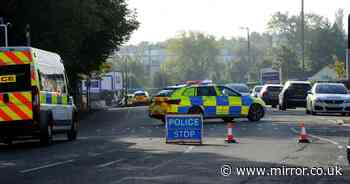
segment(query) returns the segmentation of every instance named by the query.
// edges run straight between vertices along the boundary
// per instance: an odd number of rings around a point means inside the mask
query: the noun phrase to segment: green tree
[[[31,33],[32,46],[59,53],[63,58],[66,67],[71,80],[74,84],[78,79],[77,75],[81,73],[87,75],[92,71],[98,70],[100,66],[114,50],[118,49],[118,47],[129,39],[131,33],[138,28],[139,23],[136,19],[136,13],[129,9],[125,0],[112,0],[106,1],[84,0],[59,0],[61,1],[48,0],[44,1],[38,0],[25,1],[21,0],[12,0],[8,1],[2,1],[0,7],[6,7],[6,11],[2,12],[5,19],[13,24],[10,33],[10,45],[25,45],[25,28],[27,24],[30,25]]]
[[[178,81],[191,80],[206,79],[210,78],[211,74],[216,66],[217,62],[217,58],[219,51],[214,36],[206,35],[202,33],[194,32],[190,32],[188,33],[183,33],[176,38],[169,40],[167,44],[167,50],[170,57],[168,57],[164,67],[165,67],[165,72],[169,73],[172,78],[171,80],[174,82]]]

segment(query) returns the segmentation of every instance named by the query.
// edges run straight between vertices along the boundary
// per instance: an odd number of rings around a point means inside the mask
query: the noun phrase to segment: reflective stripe
[[[43,104],[60,104],[67,105],[68,103],[68,96],[66,95],[57,95],[52,93],[42,92],[40,94],[40,102]]]
[[[217,106],[216,109],[216,114],[222,115],[229,114],[230,114],[229,109],[230,111],[230,107],[228,106]]]
[[[241,97],[230,96],[227,98],[229,98],[228,102],[229,100],[229,106],[241,106]]]
[[[241,113],[243,115],[248,115],[249,111],[249,106],[242,106]]]
[[[32,58],[31,54],[29,50],[25,50],[27,51],[4,51],[0,52],[0,65],[8,65],[23,64],[27,64],[31,63],[32,59]]]
[[[201,99],[203,100],[203,105],[206,106],[215,106],[217,105],[216,100],[217,102],[216,96],[205,96]]]

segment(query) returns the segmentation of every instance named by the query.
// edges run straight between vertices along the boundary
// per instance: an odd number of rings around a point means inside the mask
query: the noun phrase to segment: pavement
[[[343,117],[339,115],[320,115],[316,116],[306,115],[304,109],[294,109],[283,111],[269,108],[265,118],[258,122],[250,122],[245,119],[237,119],[233,131],[235,138],[240,142],[236,144],[225,144],[226,124],[221,120],[209,120],[204,123],[203,145],[165,144],[165,128],[159,121],[148,117],[147,107],[131,107],[129,108],[111,108],[95,112],[82,118],[78,140],[69,143],[64,135],[55,135],[54,144],[48,147],[42,147],[37,140],[17,141],[12,147],[0,143],[0,183],[8,184],[45,183],[55,184],[78,183],[90,184],[147,183],[151,184],[162,183],[240,183],[244,184],[257,183],[350,183],[350,168],[346,156],[346,146],[348,142],[350,133],[350,117]],[[271,176],[271,172],[264,176],[253,175],[238,176],[237,168],[262,168],[268,170],[272,168],[306,168],[319,167],[324,169],[336,167],[341,169],[341,176],[327,176],[323,173],[318,176],[297,176],[297,172],[291,176],[287,174],[283,176]],[[301,122],[305,123],[306,130],[311,140],[309,144],[298,144],[298,136]]]

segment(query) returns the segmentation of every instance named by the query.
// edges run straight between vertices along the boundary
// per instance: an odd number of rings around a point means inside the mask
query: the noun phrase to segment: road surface
[[[245,119],[237,119],[233,132],[240,144],[228,144],[224,142],[226,134],[226,124],[220,120],[204,121],[204,145],[187,145],[165,144],[165,130],[159,121],[147,117],[147,107],[132,107],[130,108],[112,108],[96,112],[86,117],[81,121],[78,141],[68,142],[64,135],[56,136],[53,146],[43,147],[35,140],[19,141],[11,146],[0,144],[0,183],[22,184],[31,183],[45,183],[56,184],[67,183],[102,184],[135,183],[147,183],[151,184],[160,183],[245,183],[346,183],[350,183],[350,170],[346,156],[346,147],[350,133],[350,127],[346,124],[350,117],[334,116],[317,116],[305,115],[304,109],[293,109],[282,112],[269,108],[266,117],[259,122],[250,122]],[[340,167],[342,176],[257,176],[237,176],[237,168],[284,168],[321,167],[325,169],[335,167]],[[299,144],[297,140],[300,129],[299,122],[305,122],[307,132],[312,142],[308,144]],[[229,168],[232,172],[227,172]]]

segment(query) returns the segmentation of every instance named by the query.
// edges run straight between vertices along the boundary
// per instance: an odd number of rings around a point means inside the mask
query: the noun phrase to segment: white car
[[[316,83],[308,93],[307,99],[306,112],[307,114],[326,113],[340,113],[343,115],[347,115],[345,114],[350,113],[350,95],[347,89],[344,85],[345,84],[337,83]]]
[[[263,86],[262,85],[258,85],[254,87],[251,93],[251,96],[256,97],[258,97],[261,90]]]

